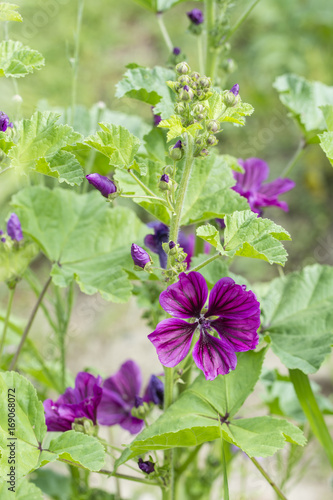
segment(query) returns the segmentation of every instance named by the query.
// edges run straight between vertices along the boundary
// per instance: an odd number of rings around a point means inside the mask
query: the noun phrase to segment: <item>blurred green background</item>
[[[242,99],[254,106],[255,112],[242,129],[227,125],[220,140],[220,151],[240,157],[259,156],[271,166],[271,180],[279,176],[297,148],[300,137],[300,133],[282,105],[272,85],[276,77],[287,72],[294,72],[310,80],[319,80],[328,85],[332,84],[332,52],[329,48],[333,46],[333,9],[328,0],[261,0],[245,23],[231,38],[231,56],[236,62],[236,71],[225,79],[225,87],[229,88],[237,81],[240,85]],[[99,101],[104,101],[109,109],[141,114],[151,124],[151,113],[148,106],[129,99],[118,100],[114,97],[115,85],[125,71],[126,64],[133,62],[146,66],[164,65],[169,55],[159,30],[154,14],[144,10],[131,0],[98,0],[94,2],[86,0],[83,17],[78,80],[78,103],[88,107]],[[73,55],[78,2],[74,0],[16,0],[25,23],[10,23],[9,37],[19,40],[42,53],[46,60],[46,68],[18,81],[19,92],[23,99],[23,114],[28,117],[36,108],[38,101],[46,98],[50,106],[69,106],[71,101],[72,72],[69,60]],[[296,181],[297,187],[283,198],[289,202],[290,212],[286,214],[275,208],[269,209],[264,214],[289,229],[294,241],[287,245],[290,257],[286,267],[287,272],[316,261],[322,264],[333,264],[333,226],[330,219],[333,206],[332,196],[333,170],[322,151],[316,144],[307,148],[303,156],[293,169],[291,177]],[[164,18],[173,43],[186,53],[193,70],[198,69],[195,37],[189,33],[186,12],[202,2],[184,2],[165,13]],[[277,274],[277,270],[262,262],[239,259],[235,270],[245,272],[251,280],[261,279],[264,271],[265,280]],[[2,79],[0,83],[1,108],[9,114],[15,114],[15,105],[10,101],[15,92],[12,82]],[[249,3],[239,0],[231,12],[231,25],[237,19]],[[11,189],[6,190],[1,196],[8,199]]]

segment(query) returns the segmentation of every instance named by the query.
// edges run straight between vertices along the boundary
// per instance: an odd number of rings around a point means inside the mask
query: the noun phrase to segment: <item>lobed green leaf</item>
[[[45,61],[42,55],[37,51],[25,46],[20,42],[9,40],[0,43],[0,76],[18,78],[23,77],[32,72],[36,69],[39,70],[45,65]]]
[[[22,22],[22,17],[17,11],[19,7],[20,6],[18,6],[14,4],[1,2],[0,5],[0,21],[13,21]]]

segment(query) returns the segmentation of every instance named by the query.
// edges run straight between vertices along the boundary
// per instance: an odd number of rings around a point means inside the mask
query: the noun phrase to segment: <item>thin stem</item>
[[[205,72],[207,76],[212,78],[213,82],[214,82],[216,67],[218,52],[214,45],[214,40],[213,33],[215,22],[215,0],[206,0],[206,70]]]
[[[135,194],[131,195],[121,194],[120,197],[125,198],[132,198],[130,199],[136,198],[149,199],[153,199],[156,201],[158,201],[164,204],[164,205],[168,205],[166,201],[166,200],[163,199],[155,196],[152,196],[136,195]]]
[[[209,264],[221,256],[221,254],[219,253],[217,253],[192,269],[189,271],[187,272],[197,271]]]
[[[37,297],[40,295],[40,291],[39,287],[35,281],[34,283],[34,278],[35,278],[31,270],[29,268],[25,271],[24,276],[24,278],[27,282]],[[42,302],[41,307],[48,322],[51,327],[54,331],[55,332],[57,332],[57,327],[55,323],[52,319],[49,311],[46,306],[45,306]]]
[[[198,35],[197,36],[197,44],[198,56],[199,68],[200,74],[204,74],[204,70],[203,53],[203,38],[202,34]]]
[[[32,311],[28,322],[26,327],[24,331],[19,345],[13,359],[12,360],[10,365],[9,370],[14,370],[20,353],[27,337],[35,317],[37,312],[46,292],[48,287],[51,282],[52,277],[50,276],[45,284],[37,301]]]
[[[141,186],[144,191],[155,198],[156,197],[154,192],[152,191],[129,169],[128,172],[137,183]]]
[[[260,0],[254,0],[249,6],[243,14],[238,20],[235,24],[231,29],[225,39],[225,42],[235,33],[240,26],[246,19],[252,11],[257,4],[258,4]]]
[[[72,126],[74,122],[75,109],[77,98],[77,84],[78,76],[79,58],[80,42],[80,38],[82,23],[83,14],[84,6],[84,0],[78,0],[77,24],[76,31],[74,39],[75,43],[74,51],[74,55],[72,65],[73,69],[72,86],[72,95],[71,110],[72,108],[71,116],[71,120]]]
[[[6,315],[4,323],[3,331],[1,340],[0,349],[0,367],[1,365],[1,359],[7,331],[10,317],[13,300],[14,295],[15,291],[15,287],[10,289],[7,307]]]
[[[305,148],[308,145],[303,137],[300,140],[298,147],[295,153],[290,161],[286,167],[283,171],[281,177],[285,177],[290,174],[290,173],[297,162],[303,153]]]
[[[290,369],[289,371],[291,382],[293,383],[296,393],[298,399],[306,416],[312,430],[314,434],[324,449],[326,453],[332,468],[333,468],[333,441],[317,402],[312,389],[308,376],[298,369]]]
[[[287,500],[287,498],[286,498],[278,487],[268,474],[254,457],[249,457],[250,459],[260,472],[266,480],[271,486],[274,490],[278,497],[282,500]]]
[[[229,487],[228,482],[227,467],[225,449],[225,440],[224,440],[221,435],[222,459],[223,473],[224,493],[223,500],[229,500]],[[220,431],[221,433],[221,428]]]
[[[157,17],[157,21],[161,32],[166,45],[170,53],[171,52],[173,51],[173,45],[168,32],[164,23],[163,17],[163,13],[162,12],[158,12],[156,16]]]

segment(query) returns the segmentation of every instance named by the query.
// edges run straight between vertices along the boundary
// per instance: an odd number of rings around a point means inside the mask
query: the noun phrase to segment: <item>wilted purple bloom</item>
[[[169,176],[167,174],[163,174],[160,179],[160,181],[167,183],[169,183]]]
[[[237,82],[230,90],[230,92],[234,94],[236,96],[238,96],[239,92],[239,85]]]
[[[288,211],[288,207],[287,203],[278,199],[279,195],[288,191],[294,188],[295,184],[291,179],[285,178],[279,178],[263,185],[269,174],[269,168],[266,162],[259,158],[252,157],[245,160],[239,159],[238,162],[244,169],[244,173],[236,172],[232,172],[237,182],[233,189],[248,200],[251,210],[259,214],[261,213],[261,208],[269,206],[276,206],[284,211]]]
[[[143,401],[148,402],[152,402],[157,405],[162,406],[164,401],[164,385],[162,381],[155,375],[152,375],[150,379],[144,395]]]
[[[192,22],[196,25],[199,25],[203,23],[204,21],[204,17],[203,13],[200,9],[194,8],[194,9],[188,12],[187,11],[187,15]]]
[[[10,122],[8,117],[4,112],[0,111],[0,131],[6,132],[5,131],[7,130],[8,126],[12,125]]]
[[[180,363],[188,354],[195,331],[199,330],[200,336],[193,349],[193,357],[196,364],[204,373],[207,380],[212,380],[219,374],[226,374],[235,369],[237,362],[236,352],[252,350],[257,346],[259,339],[257,331],[260,324],[260,305],[252,291],[246,291],[245,285],[238,285],[230,278],[222,278],[214,286],[209,296],[208,311],[203,310],[208,296],[208,288],[205,280],[199,272],[180,273],[178,282],[168,287],[160,296],[160,303],[163,309],[174,318],[164,320],[159,323],[154,331],[148,337],[155,347],[160,361],[164,366],[173,367]],[[188,323],[183,319],[194,319],[194,322]],[[212,333],[217,333],[219,338],[213,336]]]
[[[134,264],[135,265],[144,268],[150,261],[151,263],[151,259],[148,253],[143,249],[139,246],[133,243],[131,247],[131,254]]]
[[[78,372],[75,382],[75,388],[67,388],[64,394],[59,397],[55,402],[50,399],[44,401],[45,418],[48,431],[58,431],[63,432],[72,429],[72,425],[76,419],[86,418],[91,420],[96,425],[97,408],[101,400],[103,391],[101,386],[102,380],[101,376],[95,377],[87,372]]]
[[[154,463],[150,461],[143,461],[142,457],[141,459],[140,457],[138,460],[138,465],[141,471],[142,471],[148,474],[154,472]]]
[[[14,213],[12,213],[7,223],[7,233],[10,237],[13,240],[18,241],[22,241],[23,237],[21,226],[18,216]]]
[[[178,140],[173,147],[173,149],[181,149],[182,147],[182,141],[180,140]]]
[[[173,54],[175,55],[179,55],[181,53],[181,49],[178,47],[174,47],[173,50]]]
[[[94,186],[97,190],[99,190],[104,197],[108,198],[109,195],[114,193],[118,190],[114,182],[107,177],[99,174],[97,173],[93,173],[88,175],[87,174],[86,178],[90,184]]]

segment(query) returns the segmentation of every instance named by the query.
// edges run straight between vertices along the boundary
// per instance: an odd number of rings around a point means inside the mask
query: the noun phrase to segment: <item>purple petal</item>
[[[48,399],[43,402],[45,414],[45,420],[47,427],[48,431],[60,432],[64,432],[72,429],[72,423],[75,419],[75,415],[70,409],[66,409],[59,413],[59,405],[55,402],[50,399]]]
[[[295,182],[288,178],[278,178],[273,181],[266,184],[260,187],[259,193],[271,198],[271,197],[275,197],[292,189],[295,187]]]
[[[7,232],[11,239],[16,241],[20,241],[24,238],[23,237],[21,226],[18,216],[14,213],[12,213],[9,218],[8,222],[7,223]]]
[[[260,313],[260,305],[252,291],[246,291],[241,285],[237,285],[231,278],[221,278],[214,286],[210,293],[208,310],[205,315],[208,319],[209,316],[222,316],[223,318],[236,319],[246,319],[253,316],[259,317]]]
[[[109,390],[114,392],[120,396],[122,400],[129,404],[133,407],[135,403],[135,399],[139,394],[141,389],[142,383],[142,377],[140,369],[138,365],[133,361],[129,360],[122,364],[118,372],[104,381],[103,387]]]
[[[183,273],[179,274],[179,282],[169,286],[160,296],[160,303],[163,309],[171,315],[178,318],[186,318],[199,317],[200,313],[206,302],[208,294],[208,288],[205,280],[201,274],[197,272],[191,272],[187,274]]]
[[[143,461],[143,459],[141,458],[139,458],[138,463],[139,469],[144,472],[148,474],[154,472],[154,463],[150,461]]]
[[[103,387],[103,393],[102,398],[97,410],[97,419],[100,425],[105,425],[110,426],[122,423],[126,418],[128,414],[131,410],[131,405],[127,405],[123,400],[119,394],[113,391],[108,390],[107,388]]]
[[[211,326],[216,329],[221,338],[225,339],[229,344],[231,349],[236,352],[252,350],[258,345],[259,337],[257,331],[260,325],[260,318],[259,313],[251,317],[243,319],[239,319],[219,318],[211,322]]]
[[[207,380],[213,380],[219,375],[224,375],[235,369],[237,363],[237,359],[236,355],[225,340],[216,338],[206,333],[201,332],[200,337],[193,350],[193,357],[196,364],[204,373]]]
[[[180,363],[185,358],[189,351],[193,335],[197,327],[197,323],[188,323],[182,320],[170,318],[172,319],[166,319],[158,323],[155,331],[148,335],[148,339],[152,342],[156,349],[160,361],[164,366],[173,367]]]
[[[239,92],[239,85],[237,82],[230,90],[230,92],[234,94],[236,96],[238,96]]]
[[[132,434],[136,434],[140,432],[144,426],[144,420],[133,417],[131,414],[128,414],[122,423],[119,424],[120,426],[126,430],[127,430]]]
[[[265,162],[259,158],[249,158],[246,160],[239,159],[238,162],[244,169],[246,171],[243,173],[237,172],[233,172],[234,178],[236,179],[237,183],[235,187],[240,194],[242,194],[239,190],[243,192],[255,192],[259,190],[261,186],[262,182],[266,180],[269,174],[269,168],[266,162]]]
[[[143,269],[150,261],[151,263],[151,259],[148,253],[142,248],[140,246],[133,243],[131,247],[131,256],[133,260],[134,265],[135,265],[142,268]]]
[[[155,375],[151,375],[149,382],[145,391],[143,401],[147,402],[151,402],[157,405],[163,406],[164,396],[164,383]]]
[[[114,182],[107,177],[101,175],[97,173],[93,173],[88,175],[87,174],[86,178],[90,184],[94,186],[97,190],[99,190],[104,197],[108,198],[109,194],[114,194],[117,190],[117,188]]]
[[[102,383],[102,379],[100,376],[96,377],[89,373],[85,372],[79,372],[76,377],[75,384],[75,390],[78,396],[78,401],[81,401],[87,398],[95,396],[96,390],[96,385],[101,387]]]

